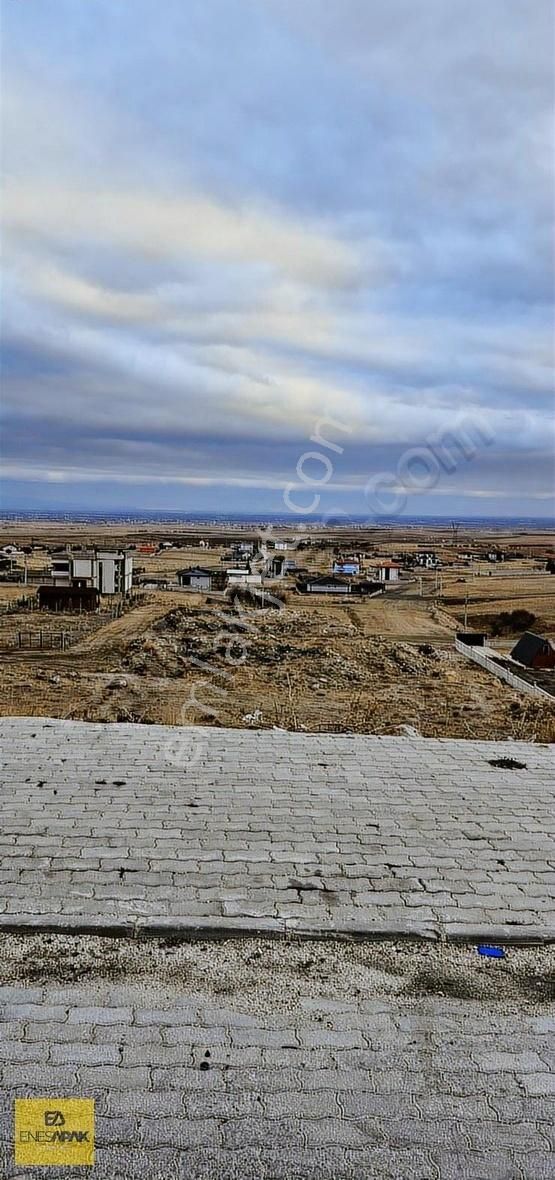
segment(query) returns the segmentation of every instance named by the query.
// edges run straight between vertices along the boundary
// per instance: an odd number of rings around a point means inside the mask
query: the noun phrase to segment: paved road
[[[26,962],[35,981],[0,987],[1,1034],[0,1173],[9,1180],[52,1180],[52,1168],[15,1169],[12,1158],[14,1097],[94,1097],[97,1116],[97,1160],[92,1180],[383,1180],[547,1180],[553,1176],[553,1037],[555,1018],[546,1004],[503,998],[503,966],[483,964],[476,951],[455,951],[476,961],[449,975],[451,950],[436,982],[445,988],[447,978],[464,980],[471,995],[477,976],[497,972],[492,989],[502,1001],[447,998],[436,994],[378,994],[360,947],[310,943],[290,952],[285,966],[271,957],[286,947],[236,942],[165,950],[159,972],[137,971],[136,947],[103,977],[56,983],[56,965],[72,956],[56,945],[49,956],[36,946]],[[423,946],[412,957],[424,956],[414,976],[433,988],[440,948]],[[79,941],[76,963],[86,973],[99,950]],[[552,951],[513,951],[515,956],[552,956]],[[253,963],[261,964],[259,983],[252,981]],[[13,963],[25,953],[20,945],[12,949]],[[4,978],[10,956],[1,946]],[[58,1168],[56,1180],[75,1174]],[[35,982],[41,970],[49,982]]]
[[[553,933],[555,881],[555,781],[552,750],[538,745],[330,735],[76,723],[30,718],[1,721],[0,736],[4,752],[2,811],[3,816],[0,927],[33,918],[72,923],[160,923],[274,931],[405,931],[457,933],[506,926],[505,934]],[[524,768],[504,769],[491,764],[498,758],[512,758]]]

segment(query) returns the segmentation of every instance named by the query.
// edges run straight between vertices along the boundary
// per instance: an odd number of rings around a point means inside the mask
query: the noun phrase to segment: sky
[[[5,509],[149,509],[371,514],[551,515],[553,511],[554,73],[552,0],[203,0],[2,0],[3,311],[2,316],[2,503]]]

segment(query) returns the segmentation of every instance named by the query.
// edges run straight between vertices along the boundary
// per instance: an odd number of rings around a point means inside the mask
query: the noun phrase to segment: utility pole
[[[464,617],[464,625],[465,631],[467,628],[467,619],[468,597],[468,592],[465,593]]]

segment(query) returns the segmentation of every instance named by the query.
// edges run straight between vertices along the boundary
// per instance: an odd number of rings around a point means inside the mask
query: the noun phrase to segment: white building
[[[96,589],[102,594],[126,594],[130,592],[132,584],[133,560],[131,554],[121,551],[92,550],[54,554],[51,560],[52,585],[59,586],[91,587]]]
[[[227,578],[227,586],[235,585],[262,586],[262,575],[259,573],[251,574],[248,570],[244,570],[235,568],[226,570]]]
[[[419,567],[429,569],[435,569],[439,567],[440,563],[435,552],[431,551],[422,551],[415,554],[415,564]]]
[[[373,567],[373,575],[381,582],[395,582],[399,580],[400,572],[400,567],[396,562],[385,560],[380,562]]]
[[[186,586],[192,589],[204,591],[211,591],[214,571],[200,567],[189,567],[177,571],[177,577],[178,581],[181,586]]]

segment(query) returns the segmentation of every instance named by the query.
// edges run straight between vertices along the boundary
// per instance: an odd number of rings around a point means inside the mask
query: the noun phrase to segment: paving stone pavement
[[[0,988],[0,1173],[8,1180],[66,1180],[76,1169],[15,1166],[13,1159],[13,1102],[15,1097],[89,1097],[96,1102],[96,1162],[90,1173],[94,1180],[356,1180],[549,1180],[553,1177],[554,1113],[553,1037],[555,1018],[544,1012],[508,1012],[499,1006],[433,996],[414,1001],[393,996],[356,1000],[300,999],[297,1011],[260,1017],[238,1009],[225,996],[216,1001],[183,988],[179,996],[152,984],[15,986]]]
[[[532,744],[420,739],[129,725],[101,725],[34,718],[1,720],[0,739],[3,747],[0,929],[27,922],[79,927],[112,924],[226,930],[353,932],[408,931],[466,937],[500,928],[505,938],[552,937],[555,888],[555,774],[552,748]],[[525,765],[522,769],[491,765],[502,757]]]

